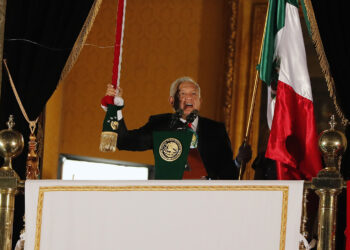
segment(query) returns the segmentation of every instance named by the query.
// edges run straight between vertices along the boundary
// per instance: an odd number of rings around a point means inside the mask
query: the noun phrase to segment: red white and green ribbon
[[[112,80],[112,84],[116,88],[120,86],[120,78],[122,59],[122,52],[123,44],[124,30],[125,18],[126,4],[127,0],[119,0],[118,3],[117,11],[116,30],[116,35],[114,52],[113,71]],[[114,104],[114,100],[113,102],[114,97],[110,96],[105,96],[101,101],[102,106],[106,106],[105,107],[109,104]]]
[[[298,5],[297,0],[270,0],[261,61],[259,67],[260,78],[266,83],[270,85],[272,81],[277,81],[277,92],[276,101],[270,135],[266,153],[266,157],[276,161],[278,179],[310,179],[315,176],[321,168],[321,156],[318,149],[316,124],[314,114],[314,110],[310,80],[307,67],[305,50],[298,10]]]

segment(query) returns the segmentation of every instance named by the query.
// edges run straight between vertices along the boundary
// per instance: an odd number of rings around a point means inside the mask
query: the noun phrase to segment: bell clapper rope
[[[39,175],[39,157],[37,153],[37,143],[35,133],[36,125],[38,121],[38,117],[37,119],[33,121],[29,120],[29,118],[24,108],[17,91],[14,84],[13,80],[7,65],[6,59],[3,60],[7,72],[8,74],[10,83],[15,96],[20,108],[23,115],[29,125],[30,133],[28,145],[28,153],[26,163],[26,179],[38,179]]]
[[[114,97],[106,95],[105,97],[110,105],[107,105],[107,110],[103,124],[100,142],[100,151],[105,152],[112,152],[116,151],[117,146],[118,132],[119,123],[118,118],[117,111],[122,109],[122,107],[118,107],[110,104],[114,104]],[[117,8],[116,29],[115,37],[113,66],[112,83],[117,90],[120,84],[120,74],[122,58],[122,51],[124,32],[124,26],[126,6],[126,0],[119,0]]]

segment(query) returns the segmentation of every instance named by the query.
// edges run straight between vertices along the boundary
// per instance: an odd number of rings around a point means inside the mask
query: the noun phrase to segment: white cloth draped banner
[[[149,249],[156,250],[191,250],[195,249],[208,250],[234,249],[255,250],[299,250],[299,236],[302,206],[303,181],[183,181],[71,181],[49,180],[27,180],[25,187],[26,230],[25,237],[25,250],[100,249],[145,250]]]

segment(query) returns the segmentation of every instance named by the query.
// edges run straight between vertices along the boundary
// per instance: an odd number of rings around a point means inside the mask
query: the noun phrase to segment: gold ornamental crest
[[[110,125],[113,130],[117,130],[119,125],[118,121],[111,121]]]
[[[162,159],[166,161],[171,162],[177,160],[180,156],[182,152],[182,145],[178,139],[174,138],[167,138],[160,144],[159,149],[159,153]]]

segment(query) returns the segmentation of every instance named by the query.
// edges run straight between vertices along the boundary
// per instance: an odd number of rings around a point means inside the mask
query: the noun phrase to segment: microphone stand
[[[191,123],[197,118],[199,112],[197,111],[199,110],[194,110],[186,117],[186,121],[185,126],[189,126],[187,125]]]
[[[179,121],[183,114],[183,110],[181,109],[177,109],[175,113],[173,113],[171,119],[170,123],[170,127],[171,129],[174,128],[175,125],[177,121]]]
[[[197,117],[199,112],[197,111],[199,110],[193,110],[186,118],[186,122],[182,124],[184,125],[179,127],[178,126],[177,130],[182,130],[187,128],[189,124],[193,122]],[[183,114],[183,110],[181,109],[179,109],[173,114],[170,126],[172,129],[175,125],[176,121],[180,120]]]

